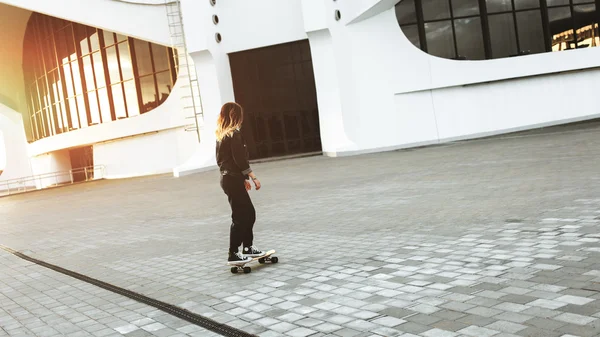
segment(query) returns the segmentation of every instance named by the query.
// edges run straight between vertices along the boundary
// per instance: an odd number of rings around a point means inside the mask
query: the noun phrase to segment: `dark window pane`
[[[128,80],[133,79],[134,76],[133,69],[128,43],[127,42],[118,44],[120,65],[124,82]]]
[[[167,72],[158,73],[156,76],[158,88],[158,94],[159,104],[163,103],[167,98],[172,89],[171,76],[169,71],[165,71]]]
[[[153,72],[152,65],[151,55],[150,54],[149,43],[135,39],[134,45],[136,57],[139,76],[142,76]]]
[[[415,0],[403,0],[395,6],[395,10],[398,22],[400,25],[416,23],[417,19],[415,5]]]
[[[136,85],[134,80],[131,80],[124,83],[125,94],[125,98],[127,107],[127,112],[129,117],[136,116],[140,114],[140,110],[138,100],[138,95],[136,89]]]
[[[489,23],[490,36],[492,53],[492,58],[499,58],[513,56],[518,54],[517,47],[515,27],[512,13],[505,14],[490,15],[488,19]]]
[[[125,101],[123,91],[122,84],[116,84],[111,87],[111,90],[113,98],[113,104],[115,111],[115,115],[117,119],[123,118],[127,117],[126,110]]]
[[[152,54],[154,62],[154,72],[160,72],[169,69],[170,65],[169,66],[168,50],[166,47],[159,45],[155,44],[151,44]]]
[[[508,11],[512,11],[512,0],[486,0],[487,12],[490,13],[494,13]]]
[[[560,7],[556,8],[548,8],[548,15],[552,45],[552,51],[560,51],[574,48],[574,32],[572,24],[571,13],[570,7]]]
[[[446,58],[455,58],[455,52],[451,22],[452,21],[444,21],[440,22],[425,23],[425,29],[428,53],[435,56]]]
[[[574,6],[574,19],[578,43],[577,44],[577,48],[581,48],[594,47],[598,45],[598,22],[596,16],[596,8],[595,4],[591,4],[587,5],[582,5]]]
[[[106,48],[107,65],[110,79],[110,83],[113,84],[121,81],[119,69],[119,64],[117,54],[116,46]]]
[[[453,16],[455,17],[466,16],[479,15],[479,5],[478,0],[452,0]]]
[[[141,112],[147,112],[153,109],[157,106],[157,98],[154,80],[154,75],[143,77],[139,79],[141,89],[142,99],[142,105]]]
[[[420,49],[421,47],[420,43],[420,39],[417,25],[408,25],[406,26],[402,26],[401,28],[403,32],[410,42],[418,48]]]
[[[478,16],[474,18],[458,19],[454,21],[454,28],[456,32],[456,45],[458,49],[458,57],[462,58],[463,57],[469,60],[481,60],[485,59],[485,49],[483,45],[483,34],[481,30],[481,20]]]
[[[556,6],[565,5],[569,5],[569,0],[546,0],[547,4],[547,6]]]
[[[516,10],[531,9],[536,8],[540,8],[540,0],[516,0],[515,2],[514,0],[515,8]]]
[[[545,47],[541,16],[541,10],[532,10],[534,11],[518,12],[517,15],[517,27],[521,51],[527,53],[540,53],[545,51]]]
[[[458,57],[464,57],[469,60],[480,60],[485,59],[485,52],[482,33],[481,20],[478,16],[473,18],[458,19],[454,21],[455,26],[456,40],[458,52]]]
[[[422,0],[422,4],[424,20],[426,21],[450,18],[450,8],[448,0]]]

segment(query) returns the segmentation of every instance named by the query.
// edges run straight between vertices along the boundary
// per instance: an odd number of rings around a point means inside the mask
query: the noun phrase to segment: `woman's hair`
[[[228,102],[223,105],[219,116],[217,122],[217,127],[215,132],[217,141],[220,141],[227,136],[231,136],[235,130],[240,129],[242,125],[243,119],[243,111],[242,107],[238,104],[233,102]]]

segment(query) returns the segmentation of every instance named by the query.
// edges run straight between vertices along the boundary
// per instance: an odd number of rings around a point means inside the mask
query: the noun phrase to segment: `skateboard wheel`
[[[238,272],[238,268],[236,267],[232,267],[231,269],[231,273],[236,274]]]
[[[243,270],[245,274],[246,272],[246,274],[251,272],[251,268],[249,267],[244,267]]]
[[[272,257],[271,260],[272,263],[278,263],[278,257]]]
[[[260,264],[264,264],[265,262],[265,258],[259,258],[258,260]]]

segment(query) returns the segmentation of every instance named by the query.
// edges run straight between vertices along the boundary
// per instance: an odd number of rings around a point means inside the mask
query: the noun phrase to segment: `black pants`
[[[232,212],[232,223],[230,229],[230,243],[229,252],[237,252],[240,245],[243,243],[244,247],[250,247],[253,243],[253,228],[256,218],[255,210],[247,190],[245,188],[243,177],[227,175],[222,175],[220,184],[223,190],[228,197]]]

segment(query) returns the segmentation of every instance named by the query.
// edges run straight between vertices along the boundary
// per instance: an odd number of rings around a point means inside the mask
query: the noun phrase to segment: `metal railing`
[[[4,181],[0,181],[0,196],[12,195],[29,191],[55,187],[93,180],[103,179],[105,174],[105,165],[97,165],[73,169],[66,171],[61,171],[23,177]]]

